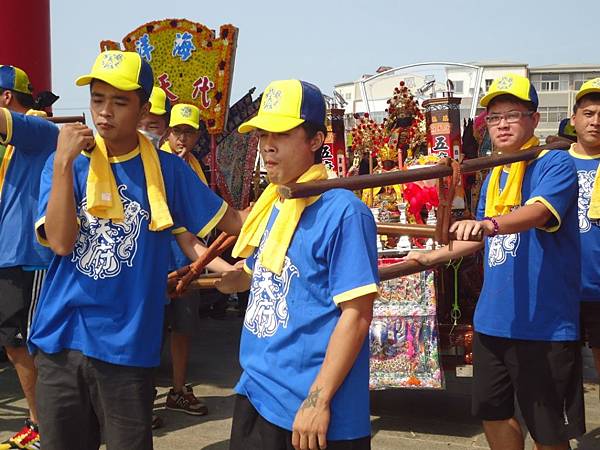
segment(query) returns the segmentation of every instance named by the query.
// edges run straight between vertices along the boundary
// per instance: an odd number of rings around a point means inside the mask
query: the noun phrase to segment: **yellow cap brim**
[[[169,125],[170,127],[174,127],[180,125],[188,125],[192,127],[197,130],[199,129],[199,125],[192,120],[190,119],[179,119],[173,120],[173,117]]]
[[[152,114],[159,116],[165,115],[166,114],[166,110],[161,108],[155,107],[152,106],[149,112]]]
[[[94,73],[82,76],[76,79],[76,86],[82,86],[87,85],[91,83],[93,79],[97,79],[103,81],[112,86],[120,90],[127,91],[131,91],[136,90],[141,88],[141,86],[137,84],[119,77],[111,76],[107,76],[104,74],[92,74]]]
[[[596,93],[600,92],[600,88],[587,88],[589,89],[580,90],[576,95],[576,101],[579,101],[579,99],[588,94],[592,93]]]
[[[519,99],[527,102],[531,102],[531,99],[521,96],[517,95],[513,92],[505,91],[497,91],[490,93],[485,96],[481,99],[480,103],[482,107],[487,107],[491,100],[501,95],[510,95]]]
[[[306,120],[296,118],[277,116],[265,114],[263,115],[258,115],[240,125],[238,128],[238,133],[247,133],[256,129],[264,130],[270,132],[279,133],[288,131],[303,123]]]

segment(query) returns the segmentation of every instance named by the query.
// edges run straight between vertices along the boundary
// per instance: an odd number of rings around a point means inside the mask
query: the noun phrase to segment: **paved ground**
[[[427,450],[488,448],[479,423],[469,415],[469,380],[447,376],[448,390],[441,392],[431,392],[398,390],[373,392],[372,399],[373,450]],[[204,319],[202,333],[195,339],[190,365],[189,381],[195,386],[195,392],[206,399],[210,412],[208,416],[199,418],[161,409],[157,411],[165,421],[165,426],[155,432],[155,450],[188,449],[227,450],[232,408],[232,388],[238,377],[237,351],[241,319],[230,314],[225,320]],[[7,364],[0,364],[0,442],[22,425],[26,409],[13,369]],[[572,446],[581,450],[600,450],[600,406],[598,388],[595,383],[586,383],[586,408],[588,433],[577,443]],[[168,355],[165,353],[159,375],[160,392],[159,406],[164,405],[164,398],[169,385]],[[587,375],[593,374],[588,368]]]

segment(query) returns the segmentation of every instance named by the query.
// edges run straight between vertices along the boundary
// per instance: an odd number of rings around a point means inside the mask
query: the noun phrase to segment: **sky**
[[[291,2],[284,0],[225,0],[209,2],[202,0],[104,0],[93,2],[69,0],[51,0],[52,77],[53,91],[62,98],[53,106],[56,115],[70,115],[86,110],[89,100],[88,89],[74,86],[74,79],[90,71],[102,39],[119,40],[145,22],[167,18],[186,18],[216,30],[223,24],[234,24],[239,30],[231,97],[232,104],[254,86],[260,93],[271,80],[294,78],[306,80],[318,85],[325,94],[331,95],[335,84],[357,80],[364,74],[372,74],[380,66],[396,66],[427,61],[471,62],[476,61],[512,61],[531,65],[600,63],[598,26],[600,14],[600,0],[495,0],[414,1],[372,0],[358,1],[308,0]]]

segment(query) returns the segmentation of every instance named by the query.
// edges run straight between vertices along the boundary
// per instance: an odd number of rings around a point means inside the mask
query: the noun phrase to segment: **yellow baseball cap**
[[[0,87],[9,90],[31,95],[33,90],[28,76],[25,71],[17,67],[9,65],[0,65]]]
[[[306,121],[312,123],[325,126],[326,110],[324,98],[319,88],[310,83],[298,80],[278,80],[270,83],[263,93],[258,114],[249,120],[240,125],[238,129],[239,133],[246,133],[256,129],[260,129],[276,133],[288,131],[296,127]]]
[[[158,87],[153,87],[149,101],[151,105],[150,112],[152,114],[160,116],[165,115],[171,109],[169,100],[168,100],[165,92],[162,88]]]
[[[103,81],[120,90],[127,91],[133,91],[141,88],[146,94],[146,99],[150,98],[153,85],[153,73],[149,64],[136,52],[128,52],[116,50],[110,50],[100,53],[97,57],[90,73],[76,79],[76,85],[81,86],[90,84],[94,78]]]
[[[576,95],[576,101],[579,101],[581,97],[591,93],[600,92],[600,78],[595,78],[584,82]]]
[[[172,107],[169,126],[172,127],[179,125],[187,125],[191,126],[197,130],[199,129],[200,113],[199,108],[194,105],[188,104],[179,103]]]
[[[481,99],[480,103],[482,107],[487,107],[491,100],[501,95],[511,95],[523,101],[531,102],[537,110],[539,102],[536,90],[535,89],[528,78],[515,74],[509,73],[493,80],[487,94]]]

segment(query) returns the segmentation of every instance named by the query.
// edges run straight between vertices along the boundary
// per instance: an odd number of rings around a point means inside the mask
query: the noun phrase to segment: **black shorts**
[[[595,302],[580,302],[580,320],[582,341],[587,342],[591,348],[600,348],[600,301]]]
[[[475,332],[473,343],[474,373],[473,381],[472,411],[475,416],[485,421],[506,420],[514,416],[514,403],[515,395],[527,427],[533,439],[542,445],[553,445],[565,442],[585,433],[585,420],[582,375],[582,361],[579,341],[562,341],[558,342],[517,340],[494,337]]]
[[[270,423],[260,416],[246,396],[236,395],[235,400],[231,433],[229,450],[294,450],[292,443],[292,432]],[[327,450],[371,450],[371,436],[366,437],[352,440],[327,441]]]
[[[152,449],[152,416],[154,368],[135,367],[111,364],[94,358],[90,358],[75,350],[64,350],[54,354],[46,354],[41,351],[37,352],[34,360],[38,373],[36,384],[36,395],[40,432],[44,439],[43,450],[97,450],[100,445],[101,429],[107,449],[148,450]]]
[[[46,271],[25,271],[20,267],[0,268],[0,346],[20,347],[26,344],[29,326],[37,300],[41,291],[41,285]]]
[[[192,336],[196,335],[201,331],[200,314],[200,310],[202,306],[202,302],[198,297],[198,291],[188,291],[183,294],[183,296],[171,299],[170,303],[165,306],[165,320],[166,328],[188,336]]]

